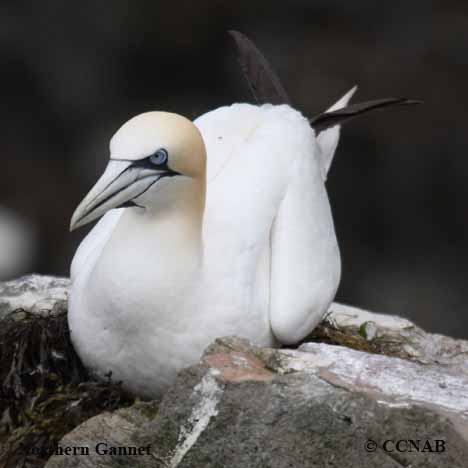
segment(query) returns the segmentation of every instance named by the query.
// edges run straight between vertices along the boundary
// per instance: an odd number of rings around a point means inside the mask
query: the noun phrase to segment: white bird
[[[288,105],[265,105],[235,104],[207,113],[193,122],[179,115],[162,112],[150,112],[136,116],[121,127],[110,141],[110,162],[103,175],[75,211],[71,223],[73,229],[103,216],[77,250],[71,266],[72,284],[68,316],[73,344],[85,365],[97,376],[103,378],[109,373],[128,390],[143,397],[157,397],[174,381],[177,371],[196,362],[207,345],[219,336],[237,335],[263,346],[294,343],[305,337],[318,323],[334,298],[340,278],[340,257],[329,203],[324,183],[339,137],[339,128],[333,119],[333,127],[316,136],[307,119]],[[354,88],[331,109],[335,111],[347,105]],[[322,119],[334,118],[334,112],[315,119],[318,127]]]

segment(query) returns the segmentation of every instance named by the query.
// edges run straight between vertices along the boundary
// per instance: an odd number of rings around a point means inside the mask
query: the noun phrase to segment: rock
[[[291,466],[338,467],[465,467],[468,454],[468,378],[449,368],[433,365],[425,365],[400,358],[369,354],[342,347],[319,343],[303,344],[299,350],[257,348],[238,338],[223,338],[208,348],[200,364],[181,372],[176,383],[163,399],[158,410],[144,411],[140,405],[95,417],[75,429],[62,440],[60,447],[88,447],[91,454],[84,456],[53,455],[46,468],[135,466],[144,467],[218,467],[225,466],[282,468]],[[112,446],[149,448],[149,455],[97,455],[95,448],[97,442]],[[400,439],[400,445],[401,453],[395,447]]]
[[[75,451],[76,455],[53,456],[47,463],[47,467],[76,466],[91,468],[109,466],[154,466],[156,456],[144,446],[137,456],[132,456],[136,464],[132,464],[131,456],[126,461],[124,456],[114,455],[109,454],[113,447],[128,447],[128,451],[139,442],[132,442],[133,436],[141,426],[156,416],[158,407],[158,402],[137,402],[130,408],[123,408],[112,413],[106,412],[89,419],[62,439],[60,447],[66,450],[66,447],[76,447]]]
[[[69,279],[65,278],[32,274],[15,280],[4,282],[0,282],[0,318],[11,312],[20,309],[30,312],[36,313],[40,313],[44,312],[49,313],[54,310],[66,308],[66,304],[68,297],[68,290],[70,283]]]
[[[376,328],[372,331],[375,335],[371,341],[385,354],[395,355],[424,364],[436,364],[468,375],[468,361],[466,357],[468,353],[468,341],[451,338],[443,335],[427,333],[423,330],[408,320],[400,317],[374,313],[357,308],[337,303],[332,303],[327,319],[328,323],[334,324],[343,334],[350,337],[360,335],[361,327],[367,324],[368,329]],[[370,328],[368,324],[372,324]]]
[[[275,349],[255,347],[244,340],[233,337],[219,339],[207,349],[199,364],[181,372],[176,382],[160,402],[137,402],[130,407],[100,413],[80,424],[64,436],[46,464],[47,468],[96,467],[220,467],[225,466],[282,468],[291,466],[322,467],[382,467],[387,468],[466,467],[468,458],[468,364],[464,361],[468,350],[468,342],[427,333],[406,319],[369,312],[334,302],[324,320],[309,338],[296,349]],[[0,285],[0,316],[18,308],[39,313],[48,308],[63,308],[67,297],[68,279],[33,276]]]

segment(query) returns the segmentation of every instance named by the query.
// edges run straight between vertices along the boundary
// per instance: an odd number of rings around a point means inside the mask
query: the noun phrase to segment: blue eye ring
[[[166,164],[168,160],[168,153],[166,149],[160,148],[162,149],[157,150],[155,153],[148,157],[149,162],[154,165],[156,166],[160,166]]]

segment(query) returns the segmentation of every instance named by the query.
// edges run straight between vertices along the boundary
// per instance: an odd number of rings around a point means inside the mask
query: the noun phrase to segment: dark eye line
[[[169,169],[168,165],[168,152],[165,148],[160,148],[152,154],[141,159],[135,160],[123,158],[111,158],[111,160],[118,161],[132,162],[131,167],[137,167],[151,169],[156,167],[163,169]],[[161,154],[162,153],[165,157],[164,162],[160,163],[155,163],[151,161],[151,158],[159,154],[157,153]]]
[[[148,158],[144,158],[146,159],[134,161],[132,165],[132,167],[136,167],[150,169],[170,169],[167,165],[167,161],[162,164],[160,164],[156,165],[151,162],[150,162]]]

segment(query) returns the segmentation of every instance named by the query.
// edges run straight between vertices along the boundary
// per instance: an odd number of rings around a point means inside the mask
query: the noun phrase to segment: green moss
[[[313,332],[304,339],[302,343],[307,342],[320,342],[330,344],[343,346],[360,351],[408,359],[410,357],[403,350],[404,338],[398,339],[377,335],[374,339],[370,340],[366,339],[366,334],[361,331],[351,327],[341,327],[332,319],[329,313],[322,321],[313,331]]]
[[[43,317],[20,310],[1,320],[0,342],[0,466],[7,468],[20,466],[37,467],[43,466],[50,452],[63,436],[85,420],[105,410],[109,411],[131,405],[135,399],[124,393],[119,384],[109,382],[100,383],[92,380],[71,346],[65,311]],[[39,455],[30,454],[32,448]]]

